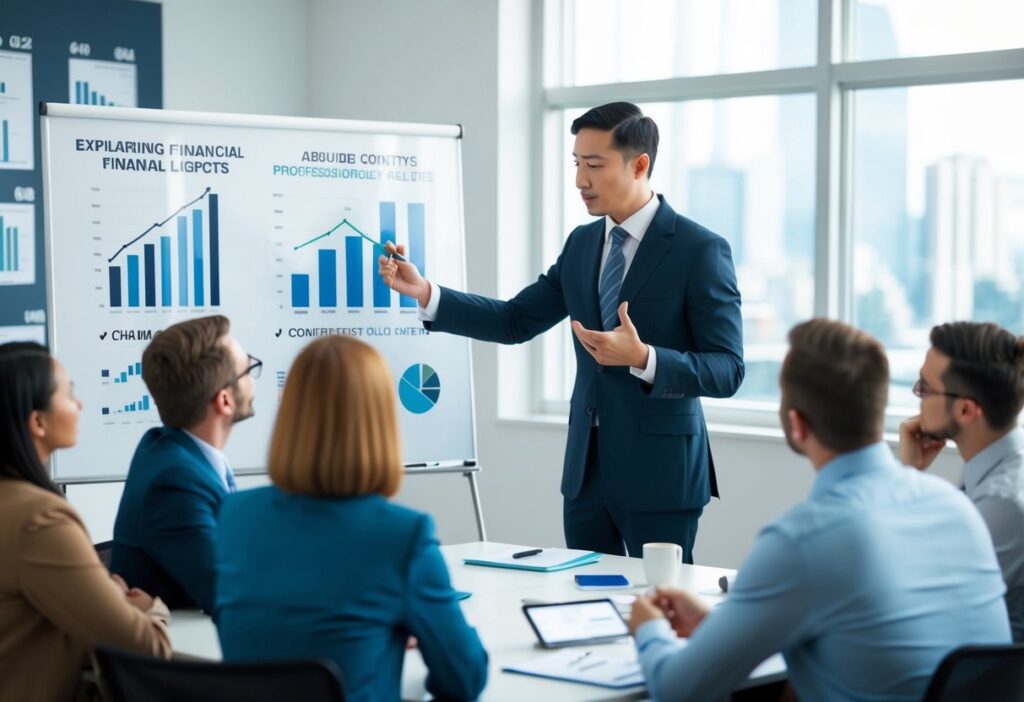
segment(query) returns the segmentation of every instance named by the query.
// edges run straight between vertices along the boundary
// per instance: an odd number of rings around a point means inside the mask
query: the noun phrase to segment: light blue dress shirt
[[[1010,632],[1003,595],[1005,588],[989,535],[982,520],[965,495],[941,479],[899,465],[886,445],[876,444],[838,457],[820,469],[809,498],[763,529],[722,605],[711,611],[682,648],[664,619],[648,622],[638,630],[636,641],[651,696],[657,700],[711,700],[725,695],[760,662],[779,650],[785,656],[791,682],[801,700],[920,700],[937,665],[950,650],[965,644],[1010,642]]]
[[[182,431],[192,439],[197,445],[204,456],[214,469],[227,490],[233,493],[236,489],[232,471],[226,455],[221,451],[212,445],[188,431],[183,429]]]
[[[1024,643],[1024,430],[1017,427],[981,451],[965,464],[963,475],[966,493],[981,514],[990,532],[1007,587],[1006,599],[1014,640]]]

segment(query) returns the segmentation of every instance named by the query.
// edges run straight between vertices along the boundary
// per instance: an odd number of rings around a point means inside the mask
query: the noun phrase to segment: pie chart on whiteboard
[[[438,401],[441,389],[439,377],[432,367],[425,364],[415,364],[406,369],[399,382],[399,397],[402,404],[407,410],[415,414],[422,414],[431,411]]]

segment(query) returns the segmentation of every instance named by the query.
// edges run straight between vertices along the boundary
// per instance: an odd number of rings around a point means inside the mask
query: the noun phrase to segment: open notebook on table
[[[524,570],[540,572],[553,572],[597,562],[600,558],[600,554],[596,552],[571,549],[557,548],[531,549],[527,548],[515,548],[498,552],[482,558],[467,558],[463,560],[464,564]],[[514,554],[521,554],[530,552],[537,552],[530,555],[516,558]]]
[[[644,682],[643,674],[635,655],[617,656],[604,654],[590,650],[570,649],[537,657],[523,664],[504,667],[504,671],[547,678],[581,683],[617,689],[641,686]]]

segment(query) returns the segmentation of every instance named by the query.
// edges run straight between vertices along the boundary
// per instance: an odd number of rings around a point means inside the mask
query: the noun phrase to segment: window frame
[[[561,242],[569,232],[560,231],[563,211],[563,170],[559,167],[566,154],[559,116],[562,110],[589,107],[614,100],[625,100],[637,103],[688,101],[802,93],[815,96],[814,315],[853,321],[853,256],[850,212],[853,144],[852,99],[857,90],[1024,79],[1024,48],[931,56],[851,61],[854,0],[818,0],[816,65],[732,74],[687,76],[645,81],[576,86],[563,85],[572,72],[573,42],[564,40],[563,27],[572,20],[576,0],[538,1],[539,30],[543,33],[542,69],[536,73],[543,83],[538,88],[541,95],[533,127],[541,142],[535,174],[541,184],[534,191],[539,213],[530,246],[532,262],[542,267],[551,263],[544,255],[556,235]],[[702,399],[709,422],[759,430],[778,427],[777,408],[750,401]],[[538,343],[532,350],[529,406],[540,415],[568,415],[568,402],[545,399],[545,368],[544,343]],[[907,413],[887,410],[886,429],[893,432]],[[562,364],[556,382],[565,383],[565,368]]]

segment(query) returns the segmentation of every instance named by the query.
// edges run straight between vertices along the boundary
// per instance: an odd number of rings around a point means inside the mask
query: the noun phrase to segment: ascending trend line
[[[153,224],[139,235],[124,245],[108,259],[108,263],[112,263],[120,253],[144,237],[150,232],[165,225],[172,219],[189,207],[200,201],[210,193],[211,188],[209,185],[199,196],[182,206],[177,210],[162,221]]]
[[[319,240],[329,236],[343,226],[347,226],[359,235],[377,247],[387,252],[394,258],[404,262],[406,259],[397,253],[389,251],[386,247],[360,230],[345,218],[336,225],[327,231],[307,241],[293,247],[293,250],[298,250]]]

